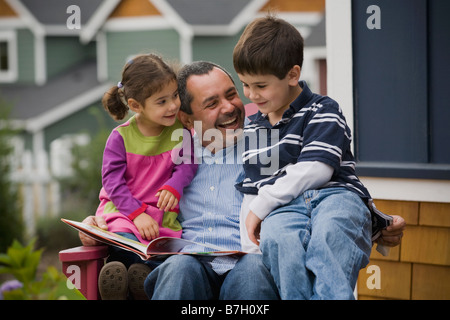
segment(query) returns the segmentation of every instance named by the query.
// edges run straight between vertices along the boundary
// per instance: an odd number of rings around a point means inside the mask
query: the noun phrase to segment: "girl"
[[[109,231],[117,233],[145,244],[156,237],[163,236],[181,237],[181,226],[177,219],[179,202],[184,187],[188,185],[194,176],[197,166],[189,154],[183,154],[183,150],[192,151],[191,135],[189,131],[183,128],[176,116],[180,106],[178,94],[176,74],[161,58],[153,54],[136,56],[126,64],[122,73],[122,80],[105,94],[102,100],[104,107],[115,120],[122,120],[130,109],[135,113],[129,120],[114,129],[107,140],[103,156],[102,179],[103,187],[100,192],[100,204],[95,215],[102,215],[107,223]],[[132,263],[141,260],[137,255],[114,249],[108,260],[119,260],[128,268]],[[181,135],[182,141],[178,140]]]

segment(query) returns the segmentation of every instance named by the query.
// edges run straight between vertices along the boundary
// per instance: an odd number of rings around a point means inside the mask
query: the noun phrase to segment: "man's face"
[[[213,68],[213,70],[207,74],[203,75],[193,75],[188,78],[186,88],[193,98],[191,105],[192,113],[191,120],[195,121],[194,128],[198,135],[202,134],[202,146],[214,149],[220,149],[235,143],[235,137],[242,133],[245,117],[244,106],[233,83],[227,74],[218,68]],[[199,125],[201,121],[201,132],[199,132]]]

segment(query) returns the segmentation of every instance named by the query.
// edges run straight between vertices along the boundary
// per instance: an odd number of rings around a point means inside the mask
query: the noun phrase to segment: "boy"
[[[254,251],[261,235],[260,246],[264,262],[270,270],[277,284],[282,299],[352,299],[359,270],[368,263],[371,250],[371,213],[368,207],[371,203],[371,196],[356,176],[354,159],[350,149],[351,133],[337,103],[329,98],[312,93],[304,81],[299,81],[303,60],[303,39],[297,29],[283,20],[268,16],[253,21],[245,29],[233,52],[233,63],[244,88],[244,95],[258,105],[259,112],[250,118],[252,122],[244,129],[246,142],[244,157],[245,180],[236,185],[237,189],[245,194],[241,214],[241,235],[243,250]],[[275,158],[278,163],[273,165]]]

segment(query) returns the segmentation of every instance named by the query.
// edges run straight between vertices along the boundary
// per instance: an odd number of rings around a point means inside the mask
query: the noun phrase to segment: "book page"
[[[60,219],[64,222],[77,229],[96,240],[109,244],[113,244],[113,245],[118,243],[130,248],[132,248],[138,251],[142,254],[146,253],[147,246],[137,241],[132,240],[124,237],[115,233],[110,232],[99,228],[95,226],[90,225],[74,221],[65,219]]]

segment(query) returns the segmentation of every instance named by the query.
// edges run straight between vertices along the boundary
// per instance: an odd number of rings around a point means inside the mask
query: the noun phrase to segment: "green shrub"
[[[32,241],[26,247],[15,240],[5,253],[0,255],[0,273],[5,273],[13,276],[15,280],[9,280],[1,285],[0,298],[6,300],[54,300],[61,299],[80,300],[85,299],[77,289],[69,289],[67,286],[67,278],[52,266],[48,267],[46,271],[39,280],[37,277],[37,271],[40,261],[42,253],[42,249],[38,250],[34,250],[34,241]]]

